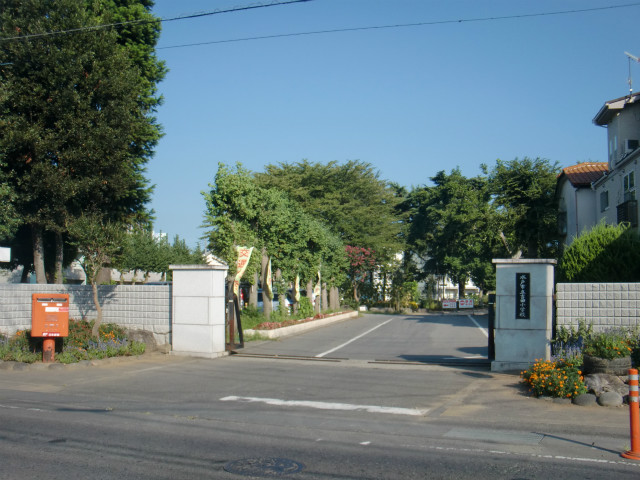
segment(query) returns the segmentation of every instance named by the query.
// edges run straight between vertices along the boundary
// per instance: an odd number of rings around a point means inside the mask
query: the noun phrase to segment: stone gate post
[[[213,358],[225,355],[225,280],[228,269],[228,265],[222,264],[212,265],[171,265],[170,268],[173,272],[172,305],[172,354]]]
[[[492,363],[491,371],[509,371],[526,369],[537,359],[550,360],[550,343],[552,335],[554,277],[554,267],[557,262],[553,259],[494,259],[493,262],[496,266],[496,307],[495,330],[495,359]]]

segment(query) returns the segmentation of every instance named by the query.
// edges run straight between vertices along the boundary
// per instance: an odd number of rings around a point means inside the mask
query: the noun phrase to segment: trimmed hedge
[[[563,253],[558,263],[557,274],[557,280],[561,282],[595,282],[599,283],[622,282],[640,282],[640,238],[637,233],[626,224],[622,224],[615,226],[600,223],[588,231],[582,232]]]

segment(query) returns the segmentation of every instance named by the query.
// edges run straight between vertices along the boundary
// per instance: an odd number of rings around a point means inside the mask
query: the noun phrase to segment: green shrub
[[[425,303],[425,307],[429,310],[442,310],[442,305],[441,301],[440,301],[432,299],[431,300],[427,300]]]
[[[0,360],[9,361],[14,361],[28,363],[34,363],[42,358],[42,353],[37,354],[35,346],[36,342],[30,337],[30,330],[21,330],[11,337],[10,338],[5,335],[0,335]]]
[[[635,282],[640,281],[640,238],[637,233],[624,224],[614,226],[600,223],[588,231],[583,232],[563,253],[558,263],[557,274],[557,279],[562,282]]]
[[[97,359],[118,356],[142,355],[147,346],[143,343],[128,340],[124,328],[112,323],[103,324],[100,329],[100,336],[98,340],[91,338],[92,321],[69,319],[69,336],[61,340],[62,351],[55,354],[55,360],[61,363],[73,363],[83,360]],[[0,334],[0,360],[13,361],[32,363],[42,360],[42,339],[30,337],[30,331],[26,330],[17,332],[13,337],[9,338],[5,335]]]
[[[314,316],[314,310],[313,305],[311,301],[308,297],[304,296],[300,298],[298,310],[298,315],[302,318],[306,318]]]

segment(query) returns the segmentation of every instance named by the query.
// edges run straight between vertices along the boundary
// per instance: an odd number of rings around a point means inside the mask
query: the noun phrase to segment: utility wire
[[[275,0],[270,2],[256,3],[250,5],[234,7],[227,9],[220,9],[169,18],[157,18],[149,20],[145,19],[128,21],[109,24],[81,27],[73,29],[35,34],[30,34],[11,37],[0,38],[0,42],[16,40],[22,40],[52,36],[105,29],[108,28],[160,22],[168,22],[180,20],[191,19],[220,14],[264,8],[313,1],[311,0]]]
[[[220,40],[160,47],[156,47],[156,50],[188,47],[217,44],[259,40],[300,36],[314,35],[347,32],[413,27],[461,23],[484,22],[547,16],[575,14],[588,12],[635,7],[640,6],[640,2],[610,6],[567,10],[551,12],[536,13],[475,18],[421,22],[373,26],[343,28],[301,32],[288,33]]]

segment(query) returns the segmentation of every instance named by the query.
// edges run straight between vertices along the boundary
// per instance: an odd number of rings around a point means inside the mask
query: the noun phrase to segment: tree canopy
[[[255,174],[257,181],[262,185],[284,191],[307,213],[323,223],[331,231],[338,236],[344,245],[371,251],[376,262],[368,269],[367,276],[355,275],[353,269],[347,269],[347,277],[355,299],[358,299],[360,286],[364,280],[371,280],[371,275],[376,268],[384,269],[404,247],[401,233],[404,226],[397,207],[402,199],[396,186],[379,178],[379,174],[372,165],[359,161],[348,161],[343,164],[334,161],[326,164],[314,163],[304,160],[295,164],[282,163],[278,165],[267,165],[264,172]]]
[[[483,288],[489,287],[492,281],[487,265],[491,266],[491,250],[487,247],[491,245],[489,192],[484,177],[465,178],[457,167],[449,175],[443,171],[431,178],[434,185],[416,188],[409,194],[405,203],[405,208],[409,213],[409,251],[420,259],[423,274],[448,275],[459,287],[460,295],[464,297],[464,286],[470,277]]]
[[[135,39],[131,36],[122,44],[123,40],[114,29],[88,28],[100,24],[111,7],[121,12],[126,6],[150,9],[151,2],[102,2],[99,15],[82,2],[71,0],[26,0],[22,2],[0,0],[0,63],[6,64],[0,68],[0,157],[3,161],[2,170],[15,195],[14,205],[21,222],[30,227],[33,241],[33,258],[38,283],[44,283],[44,233],[56,233],[56,263],[62,256],[62,243],[70,222],[89,209],[100,211],[108,218],[118,221],[129,221],[136,217],[149,218],[144,206],[150,197],[151,190],[144,175],[144,167],[160,134],[151,114],[158,102],[152,100],[154,91],[151,87],[163,74],[162,68],[152,73],[140,71],[144,55],[131,53],[131,45],[147,44],[147,50],[155,45],[153,36]],[[67,34],[49,34],[68,30],[77,30]],[[154,59],[147,55],[148,64]],[[148,82],[139,81],[147,76]]]
[[[209,192],[202,192],[206,202],[205,224],[208,228],[209,250],[227,261],[233,275],[237,256],[235,246],[254,247],[272,260],[272,268],[280,270],[284,278],[292,282],[298,274],[304,281],[314,278],[319,270],[325,270],[330,278],[337,278],[340,265],[344,260],[342,241],[321,223],[306,212],[282,190],[262,186],[257,183],[253,174],[238,164],[234,170],[220,163],[215,179]],[[247,271],[249,275],[258,269],[258,254],[252,260]]]
[[[500,227],[509,250],[515,255],[521,253],[530,258],[556,258],[558,251],[557,203],[555,196],[556,181],[559,170],[557,163],[551,164],[548,160],[539,158],[534,159],[526,158],[507,161],[497,160],[495,166],[489,169],[486,165],[482,165],[484,173],[488,175],[489,188],[492,194],[493,202],[500,219]]]
[[[402,248],[399,238],[401,227],[397,217],[396,206],[399,202],[396,191],[391,184],[379,178],[379,174],[372,165],[359,161],[348,161],[343,164],[334,161],[326,164],[314,163],[304,160],[295,164],[282,163],[277,166],[267,165],[264,172],[256,175],[258,182],[264,186],[277,188],[284,191],[309,214],[321,220],[340,237],[343,243],[373,249],[378,252],[393,255]]]

